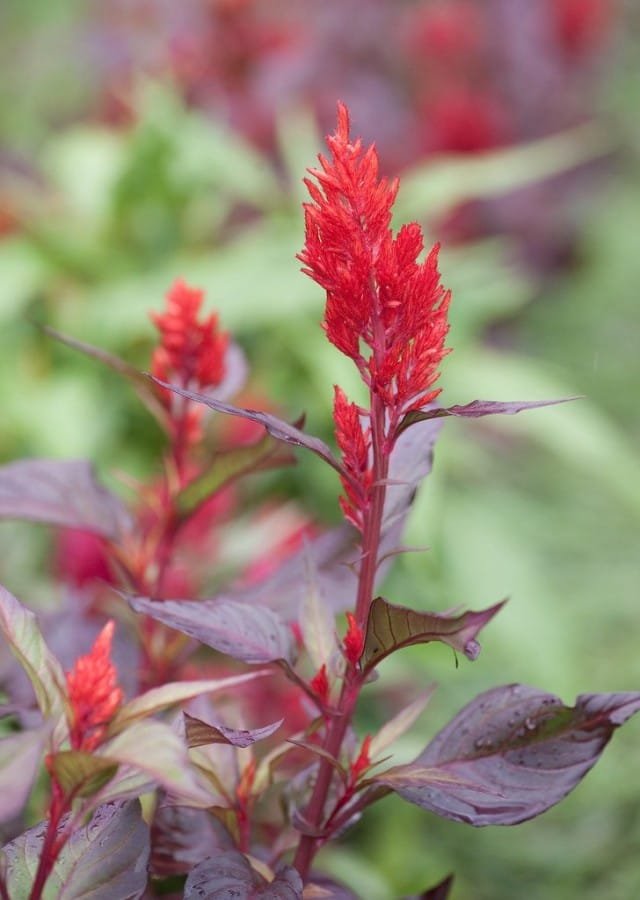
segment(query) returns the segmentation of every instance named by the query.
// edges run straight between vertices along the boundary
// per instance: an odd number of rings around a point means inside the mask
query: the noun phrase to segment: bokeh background
[[[640,688],[640,410],[640,280],[639,51],[640,9],[633,0],[281,0],[11,0],[0,7],[0,463],[24,456],[91,457],[108,481],[117,470],[149,478],[157,468],[162,437],[123,382],[43,335],[32,322],[45,322],[146,367],[153,338],[149,317],[176,276],[202,288],[251,361],[251,394],[292,417],[306,409],[309,429],[330,439],[332,383],[355,390],[355,375],[322,336],[322,293],[301,275],[294,257],[302,243],[301,178],[333,124],[337,98],[351,106],[355,133],[376,141],[385,173],[402,175],[397,222],[416,218],[442,247],[443,281],[453,289],[452,329],[442,380],[446,402],[582,396],[574,403],[498,421],[447,423],[437,449],[434,472],[413,506],[406,543],[430,549],[398,559],[384,593],[395,601],[437,611],[458,604],[481,607],[509,595],[511,603],[486,632],[479,661],[458,667],[444,648],[413,648],[388,662],[383,677],[400,688],[408,679],[441,684],[417,733],[402,742],[407,758],[479,690],[514,680],[535,684],[572,702],[577,693]],[[632,721],[613,741],[600,763],[569,799],[539,819],[512,829],[475,830],[441,820],[391,798],[379,805],[323,863],[368,900],[392,900],[456,872],[453,900],[626,900],[640,895],[640,721]],[[44,528],[0,524],[0,581],[27,601],[50,600],[52,540]],[[338,522],[336,478],[314,459],[301,459],[298,468],[252,481],[255,503],[269,496],[321,524]],[[381,712],[369,703],[360,723],[373,728]]]

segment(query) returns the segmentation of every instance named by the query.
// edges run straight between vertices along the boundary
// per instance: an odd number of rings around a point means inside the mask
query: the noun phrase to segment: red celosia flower
[[[123,699],[123,693],[118,684],[117,673],[110,657],[114,626],[113,621],[109,621],[98,635],[90,652],[77,660],[72,669],[67,675],[67,686],[71,710],[70,735],[72,749],[90,752],[99,744],[104,736],[106,726],[115,714]]]
[[[364,645],[364,635],[353,614],[347,611],[348,629],[343,641],[344,654],[348,661],[355,665],[360,659]]]
[[[334,418],[337,442],[342,452],[344,468],[365,491],[369,488],[372,482],[372,476],[370,456],[371,442],[370,428],[364,431],[361,420],[363,411],[355,404],[348,401],[343,391],[336,385],[334,397]],[[362,528],[361,499],[353,482],[343,476],[341,480],[346,495],[340,498],[340,504],[346,518],[357,528]]]
[[[364,151],[360,140],[350,142],[348,110],[339,103],[337,132],[326,139],[333,158],[319,157],[321,169],[309,171],[318,184],[309,179],[305,181],[313,202],[305,204],[306,242],[300,257],[305,272],[328,292],[324,325],[329,340],[340,350],[355,361],[372,392],[382,399],[392,419],[430,403],[439,392],[433,388],[445,350],[449,295],[440,284],[437,263],[438,247],[434,247],[424,262],[417,262],[424,246],[420,227],[416,223],[402,227],[395,238],[390,228],[391,214],[399,183],[378,177],[378,158],[374,144]]]
[[[321,701],[324,705],[328,702],[330,688],[327,671],[327,667],[324,663],[312,679],[309,685],[312,691]]]
[[[352,783],[355,783],[358,779],[371,765],[370,752],[371,736],[367,735],[364,739],[358,756],[355,761],[351,764],[350,772]]]
[[[151,313],[151,318],[161,334],[161,344],[154,352],[152,362],[152,373],[163,381],[174,381],[183,387],[190,386],[195,389],[218,385],[225,374],[225,355],[228,344],[228,334],[218,331],[218,317],[214,312],[203,320],[197,321],[204,296],[204,292],[190,287],[178,279],[167,294],[167,309],[163,314]]]

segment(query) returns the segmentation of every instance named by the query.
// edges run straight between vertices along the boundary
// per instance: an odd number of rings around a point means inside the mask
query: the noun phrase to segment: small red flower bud
[[[117,672],[110,658],[112,641],[114,630],[114,621],[109,621],[101,631],[88,654],[77,659],[73,667],[66,677],[69,700],[71,708],[70,737],[73,749],[88,751],[95,749],[104,737],[105,727],[114,716],[123,699],[123,693],[118,684]]]
[[[312,679],[309,686],[313,692],[324,705],[328,702],[330,689],[326,665],[324,663]]]
[[[370,752],[371,736],[367,735],[364,739],[358,756],[355,761],[351,764],[350,772],[352,783],[356,782],[359,778],[371,765]]]
[[[364,643],[364,635],[362,630],[357,623],[355,617],[352,613],[348,612],[346,615],[348,623],[348,629],[343,641],[343,645],[345,656],[350,663],[357,664],[362,654]]]

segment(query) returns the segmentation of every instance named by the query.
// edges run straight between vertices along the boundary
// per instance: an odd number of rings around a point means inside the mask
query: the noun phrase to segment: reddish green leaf
[[[25,459],[0,467],[0,518],[22,519],[87,530],[112,540],[118,539],[131,528],[131,517],[120,499],[96,480],[93,467],[85,460]]]
[[[0,628],[12,652],[26,673],[33,687],[40,710],[45,717],[60,717],[61,722],[67,703],[66,679],[58,661],[48,648],[38,626],[36,616],[0,585]]]
[[[270,883],[252,868],[245,856],[237,851],[231,850],[218,854],[203,861],[190,872],[185,885],[184,900],[225,900],[232,897],[238,900],[302,900],[303,883],[296,870],[291,867],[284,867]]]
[[[183,713],[187,743],[189,749],[214,743],[230,744],[236,747],[245,748],[258,741],[265,739],[273,734],[283,723],[284,719],[256,729],[237,729],[228,727],[219,723],[212,725],[192,716],[187,713]]]
[[[395,767],[372,778],[372,782],[388,787],[407,800],[444,817],[478,826],[494,824],[510,825],[533,818],[558,802],[573,789],[596,762],[615,730],[640,708],[640,693],[624,693],[580,695],[574,708],[566,708],[558,697],[527,686],[511,685],[493,689],[478,696],[459,713],[411,764]]]
[[[47,900],[138,900],[144,893],[147,882],[147,866],[149,855],[149,831],[141,816],[139,803],[135,801],[125,804],[109,804],[98,808],[88,825],[73,831],[69,840],[63,848],[47,881],[45,893]],[[6,867],[6,883],[9,896],[16,900],[29,896],[42,848],[47,822],[42,822],[5,846],[0,854],[0,864]]]
[[[372,760],[376,759],[414,724],[426,707],[435,689],[435,683],[423,694],[403,709],[395,716],[384,724],[381,728],[372,738],[369,749],[369,755]]]
[[[263,606],[254,606],[233,601],[201,601],[179,600],[157,601],[141,597],[131,597],[128,601],[136,611],[147,615],[223,653],[247,663],[260,664],[282,659],[290,663],[293,661],[293,644],[291,632],[275,613]]]
[[[57,781],[63,788],[67,796],[73,794],[78,797],[88,797],[94,795],[109,782],[115,774],[119,764],[88,753],[75,750],[57,752],[50,757],[50,766],[55,773]]]
[[[505,601],[479,612],[471,611],[458,615],[419,612],[406,607],[393,605],[379,596],[372,602],[366,627],[364,648],[360,663],[364,671],[371,669],[392,652],[407,646],[435,641],[440,641],[463,653],[471,660],[476,660],[481,648],[476,639],[478,633],[502,607]]]
[[[267,435],[263,439],[253,444],[236,448],[216,454],[210,464],[200,476],[189,483],[176,497],[176,507],[181,517],[185,518],[191,514],[204,502],[223,487],[238,478],[250,473],[287,464],[293,461],[292,457],[283,456],[278,443]]]

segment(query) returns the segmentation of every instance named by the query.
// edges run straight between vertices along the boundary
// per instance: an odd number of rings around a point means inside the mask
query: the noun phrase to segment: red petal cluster
[[[123,693],[118,684],[117,672],[110,658],[114,626],[113,621],[109,621],[101,631],[89,653],[79,658],[67,676],[67,686],[71,710],[71,744],[73,749],[90,752],[100,743],[104,736],[106,726],[115,714],[123,699]]]
[[[348,661],[355,665],[361,658],[364,645],[364,635],[362,630],[357,623],[355,617],[352,613],[348,612],[346,615],[348,623],[348,628],[343,641],[344,654]]]
[[[364,430],[362,423],[363,411],[356,404],[349,402],[341,388],[336,386],[334,390],[334,418],[336,439],[342,453],[344,468],[350,477],[340,477],[346,495],[340,498],[340,503],[344,516],[357,528],[362,530],[363,497],[365,497],[372,483],[373,477],[371,466],[371,438],[370,429]]]
[[[166,296],[167,304],[166,310],[163,314],[151,313],[151,318],[161,334],[161,344],[154,352],[152,360],[152,373],[161,380],[175,382],[181,386],[196,389],[218,385],[225,374],[225,355],[229,339],[227,334],[218,330],[218,317],[214,312],[200,322],[198,317],[204,296],[203,291],[189,287],[179,279],[173,285]]]
[[[324,326],[330,342],[355,361],[373,392],[380,395],[393,417],[428,404],[438,393],[433,387],[445,349],[449,295],[441,286],[437,263],[438,247],[434,247],[424,262],[417,262],[423,248],[422,232],[417,224],[405,225],[394,238],[390,226],[392,209],[399,183],[378,177],[378,156],[374,144],[364,151],[360,139],[351,144],[349,133],[349,115],[345,106],[339,103],[337,131],[327,139],[331,160],[319,155],[321,169],[309,170],[315,180],[304,180],[313,201],[305,205],[306,243],[300,257],[304,271],[327,291]]]
[[[311,690],[319,699],[324,704],[328,703],[330,688],[326,664],[323,664],[311,680],[309,685]]]

